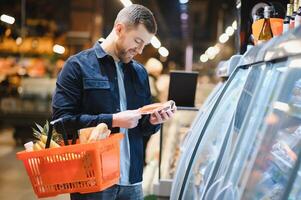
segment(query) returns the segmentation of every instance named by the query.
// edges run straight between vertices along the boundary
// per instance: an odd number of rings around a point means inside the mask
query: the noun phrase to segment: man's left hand
[[[172,118],[177,109],[176,105],[175,107],[174,105],[172,109],[165,110],[167,111],[163,110],[158,110],[151,114],[150,119],[151,120],[149,120],[151,124],[155,125],[160,124],[165,122],[171,118]]]

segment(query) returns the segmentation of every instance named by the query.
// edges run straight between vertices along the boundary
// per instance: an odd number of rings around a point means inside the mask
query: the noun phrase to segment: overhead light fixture
[[[200,57],[200,61],[204,63],[208,61],[209,58],[208,57],[206,54],[202,54]]]
[[[188,14],[186,13],[181,13],[180,17],[182,21],[183,20],[187,20],[188,18]]]
[[[179,3],[184,4],[188,3],[190,1],[188,0],[179,0]]]
[[[19,45],[21,45],[22,41],[23,41],[21,37],[18,37],[16,40],[16,44]]]
[[[235,19],[232,24],[232,28],[235,30],[237,30],[237,21]]]
[[[226,28],[225,32],[228,36],[232,36],[233,35],[235,31],[233,27],[231,26],[230,26]]]
[[[169,55],[169,51],[164,47],[160,47],[159,50],[158,49],[160,55],[164,57],[167,57]]]
[[[57,53],[58,54],[64,54],[65,50],[65,48],[63,46],[56,44],[53,46],[53,52]]]
[[[133,4],[130,0],[120,0],[121,2],[124,6],[125,7],[127,7]]]
[[[218,54],[220,50],[218,46],[216,45],[217,46],[210,47],[206,50],[205,54],[208,55],[209,58],[211,55],[211,58],[214,54],[214,56]]]
[[[159,48],[161,47],[161,43],[157,37],[155,36],[153,36],[151,40],[151,43],[153,47],[158,49]]]
[[[212,60],[216,57],[216,54],[210,54],[212,55],[208,55],[208,57],[211,61]]]
[[[219,42],[223,44],[224,43],[228,41],[229,37],[227,34],[223,33],[219,38]]]
[[[234,33],[237,28],[237,22],[238,21],[234,20],[231,26],[228,26],[225,31],[225,33],[221,34],[219,37],[219,43],[218,43],[214,46],[208,48],[205,52],[205,53],[200,56],[200,59],[203,63],[203,61],[207,62],[209,58],[211,60],[212,60],[218,55],[221,50],[221,44],[226,43],[229,39]],[[206,56],[208,57],[205,57]]]
[[[0,20],[4,22],[9,24],[13,24],[15,22],[15,18],[7,15],[6,14],[2,14],[0,17]]]

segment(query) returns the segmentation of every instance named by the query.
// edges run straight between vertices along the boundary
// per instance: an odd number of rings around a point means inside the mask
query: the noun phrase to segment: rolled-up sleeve
[[[52,119],[55,120],[61,118],[67,118],[65,126],[71,129],[77,129],[87,127],[95,126],[100,123],[106,123],[110,129],[112,126],[112,114],[104,114],[90,115],[82,112],[82,102],[83,90],[81,70],[79,64],[74,60],[76,59],[72,57],[67,60],[63,68],[58,77],[56,84],[56,89],[52,99]]]

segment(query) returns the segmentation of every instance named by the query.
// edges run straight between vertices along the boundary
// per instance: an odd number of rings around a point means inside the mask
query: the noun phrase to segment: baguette
[[[92,131],[94,128],[83,128],[85,129],[80,129],[79,132],[79,136],[80,144],[84,144],[88,143],[88,140],[90,136]]]
[[[106,138],[108,134],[110,134],[111,131],[109,130],[106,124],[102,123],[100,124],[96,127],[96,128],[98,132],[98,135],[97,140],[105,139]]]

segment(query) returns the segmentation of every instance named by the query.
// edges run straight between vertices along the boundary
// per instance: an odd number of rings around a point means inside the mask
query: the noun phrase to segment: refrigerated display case
[[[301,187],[300,183],[301,179],[301,152],[299,152],[298,159],[292,172],[283,196],[283,199],[293,200],[297,200],[301,199]]]
[[[263,120],[268,109],[268,105],[272,104],[272,100],[271,95],[275,93],[275,90],[283,86],[279,85],[279,81],[291,64],[286,61],[288,55],[294,55],[296,52],[296,47],[301,42],[295,39],[300,32],[300,29],[289,33],[285,36],[272,40],[265,45],[263,49],[267,52],[261,51],[256,58],[268,60],[272,58],[273,68],[266,76],[262,87],[258,89],[256,96],[251,105],[242,129],[239,134],[239,138],[237,143],[228,144],[228,146],[235,146],[235,149],[231,157],[230,156],[224,156],[223,161],[215,165],[216,171],[215,175],[211,177],[211,184],[206,189],[207,195],[205,199],[237,199],[241,198],[241,191],[244,187],[244,183],[241,177],[245,178],[248,174],[248,170],[246,168],[252,168],[251,155],[254,150],[255,142],[261,141],[262,134],[258,130]],[[281,149],[283,145],[278,144]],[[250,199],[257,199],[255,196]],[[248,199],[247,197],[243,197],[243,199]]]
[[[158,197],[163,198],[170,198],[170,193],[171,185],[175,175],[175,170],[179,163],[179,157],[185,152],[191,149],[191,143],[197,139],[198,133],[192,130],[201,128],[201,124],[200,121],[207,118],[207,115],[212,108],[222,90],[226,83],[226,81],[230,75],[235,69],[242,56],[240,55],[234,55],[227,61],[220,65],[221,68],[217,69],[216,75],[224,81],[220,81],[213,89],[200,109],[196,109],[192,108],[188,109],[178,109],[175,117],[171,121],[171,123],[164,124],[162,133],[163,137],[163,141],[161,146],[162,158],[159,160],[162,160],[160,165],[159,182],[155,182],[154,187],[154,192]],[[179,131],[175,134],[169,134],[174,132],[174,126],[183,124],[186,125],[181,128],[175,129]]]
[[[222,195],[227,190],[235,191],[233,187],[237,182],[237,177],[239,176],[243,161],[247,159],[247,152],[252,149],[251,143],[256,139],[256,129],[260,124],[271,100],[271,97],[280,77],[286,70],[285,64],[284,62],[273,65],[270,63],[266,63],[268,66],[265,71],[261,82],[254,93],[254,97],[251,102],[248,110],[246,116],[240,127],[236,126],[233,126],[232,130],[228,130],[233,134],[230,134],[228,141],[221,150],[221,152],[227,152],[219,155],[219,159],[222,162],[217,162],[215,166],[215,173],[210,178],[209,183],[206,188],[206,194],[205,199],[214,199],[214,196]],[[238,114],[235,118],[241,119]]]
[[[185,198],[190,199],[199,199],[203,192],[202,190],[206,184],[213,165],[215,162],[220,148],[223,143],[223,139],[225,138],[225,132],[232,123],[232,118],[235,111],[244,85],[247,80],[247,76],[250,75],[249,82],[252,82],[252,78],[262,71],[261,67],[254,67],[253,71],[248,63],[253,63],[258,51],[262,46],[257,46],[248,49],[248,50],[240,59],[238,63],[245,64],[239,67],[234,71],[221,92],[212,106],[213,109],[207,111],[200,122],[197,129],[192,129],[191,140],[186,142],[188,149],[184,151],[179,163],[174,183],[173,183],[171,195],[171,199],[181,199]],[[202,170],[194,169],[196,171],[190,174],[190,172],[194,165],[202,166]],[[201,155],[200,159],[204,159],[204,161],[195,163],[197,162],[193,159],[196,155]],[[196,183],[192,184],[192,180],[188,179],[196,179]],[[187,188],[196,187],[192,190],[188,191]],[[248,84],[252,89],[255,84]],[[210,147],[213,142],[215,146]],[[204,154],[208,158],[203,158]],[[226,125],[222,128],[221,124]],[[188,186],[188,182],[190,182],[190,186]],[[209,149],[213,150],[210,153]]]
[[[234,74],[225,85],[223,90],[214,103],[210,105],[211,109],[208,109],[208,112],[205,111],[202,115],[202,120],[195,124],[195,125],[191,131],[190,141],[187,141],[187,147],[183,153],[180,160],[177,170],[175,181],[172,188],[171,195],[171,199],[182,199],[182,192],[180,191],[181,187],[186,180],[186,170],[182,170],[185,169],[190,168],[191,163],[188,162],[195,153],[194,150],[195,146],[198,146],[202,139],[202,136],[208,136],[204,132],[209,125],[208,124],[207,119],[211,117],[220,116],[220,122],[224,122],[216,126],[216,121],[210,124],[211,130],[214,127],[218,129],[224,129],[227,125],[231,115],[232,115],[231,111],[233,107],[235,107],[238,102],[238,98],[242,90],[243,83],[246,81],[247,76],[249,72],[249,68],[240,68],[235,70]],[[203,169],[196,178],[201,179],[204,174],[205,169]],[[213,141],[215,137],[221,130],[214,130],[215,135],[209,138]],[[208,151],[212,151],[213,154],[215,149],[208,149]],[[206,157],[207,161],[209,162],[210,157]],[[191,197],[186,198],[191,200]],[[224,116],[220,114],[225,113]],[[222,102],[220,104],[217,102]],[[202,182],[200,180],[197,182]]]
[[[288,179],[291,175],[300,151],[301,145],[299,135],[300,130],[301,94],[301,51],[300,47],[301,41],[301,27],[267,43],[253,47],[245,58],[245,63],[253,66],[262,67],[261,73],[258,73],[257,84],[251,91],[247,82],[236,107],[229,109],[227,115],[217,112],[219,105],[219,101],[216,102],[203,128],[204,135],[199,137],[190,157],[181,157],[182,166],[178,167],[176,179],[173,185],[171,199],[280,199],[289,186]],[[227,98],[222,107],[227,108]],[[294,186],[292,191],[298,191],[298,187]],[[249,106],[243,107],[245,100]],[[250,71],[248,78],[253,75]],[[232,111],[232,118],[228,113]],[[217,125],[220,127],[214,127],[213,124]],[[228,118],[227,121],[221,117]]]
[[[250,71],[249,66],[243,66],[239,68],[230,66],[234,71],[230,70],[231,78],[225,83],[221,84],[210,96],[212,98],[208,98],[205,104],[200,110],[191,128],[188,136],[181,148],[181,158],[178,163],[177,170],[174,180],[171,193],[171,199],[176,199],[181,198],[182,193],[181,188],[186,180],[185,174],[187,170],[191,158],[195,153],[195,148],[198,147],[204,135],[204,131],[208,124],[208,118],[212,119],[212,116],[218,116],[221,118],[228,118],[219,114],[228,111],[233,111],[236,105],[244,84]],[[243,63],[243,57],[241,57],[235,62],[229,62],[230,64],[235,65],[238,63]],[[227,110],[223,110],[223,106],[225,106]],[[229,99],[226,102],[225,99]],[[214,122],[212,125],[214,126]]]
[[[249,66],[250,71],[248,74],[245,84],[238,83],[237,85],[233,85],[233,88],[229,88],[221,102],[220,106],[216,110],[216,115],[209,119],[208,126],[204,130],[204,135],[199,145],[196,149],[194,158],[190,161],[192,170],[187,174],[186,187],[183,187],[181,198],[188,199],[200,199],[204,194],[204,189],[209,182],[209,178],[214,171],[213,167],[217,161],[220,153],[227,154],[227,151],[221,151],[221,148],[231,139],[235,138],[235,133],[231,133],[230,131],[233,127],[235,131],[239,129],[244,118],[255,89],[260,80],[264,76],[265,68],[268,67],[264,64]],[[188,185],[194,185],[191,192]]]
[[[175,169],[178,163],[181,147],[186,139],[190,133],[189,129],[191,126],[197,114],[199,109],[192,107],[178,107],[176,112],[172,119],[167,122],[161,127],[160,136],[160,147],[159,168],[160,166],[158,177],[159,181],[155,180],[153,187],[153,192],[157,197],[157,199],[168,199],[170,195],[170,191],[172,183],[174,177]]]
[[[301,69],[296,67],[301,67],[301,65],[294,66],[295,58],[289,62],[289,70],[276,88],[273,99],[268,112],[261,124],[258,130],[260,136],[256,141],[251,152],[248,156],[250,158],[250,162],[243,172],[239,181],[241,186],[236,193],[238,198],[247,199],[280,199],[288,183],[288,179],[291,173],[296,160],[301,148],[301,105],[300,99],[301,95],[299,85],[301,82]]]

